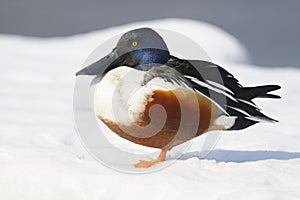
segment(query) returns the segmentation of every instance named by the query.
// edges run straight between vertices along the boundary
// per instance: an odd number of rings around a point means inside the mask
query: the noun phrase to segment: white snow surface
[[[180,19],[168,19],[136,23],[75,36],[46,39],[7,35],[0,35],[0,84],[0,124],[0,200],[67,199],[77,200],[128,199],[206,199],[212,200],[239,199],[282,199],[287,200],[300,199],[300,160],[299,101],[300,90],[299,85],[300,70],[292,68],[264,68],[250,64],[247,52],[235,38],[218,28],[206,23]],[[266,114],[281,121],[275,124],[262,123],[241,131],[215,133],[222,135],[210,154],[204,159],[197,159],[204,136],[197,138],[187,153],[179,160],[169,167],[153,173],[136,175],[117,172],[100,164],[83,148],[75,129],[72,110],[73,89],[75,81],[75,74],[91,51],[104,41],[112,36],[133,28],[142,26],[164,28],[179,32],[191,38],[203,47],[213,61],[221,65],[236,76],[243,85],[251,86],[263,84],[278,84],[283,87],[277,93],[284,97],[280,100],[263,99],[256,102]]]

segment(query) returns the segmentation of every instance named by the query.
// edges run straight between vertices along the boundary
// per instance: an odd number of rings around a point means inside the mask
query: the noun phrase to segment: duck
[[[191,60],[179,58],[171,54],[163,38],[153,29],[146,27],[130,30],[122,35],[115,46],[109,54],[78,71],[75,76],[87,75],[100,77],[95,96],[95,112],[98,118],[110,129],[119,136],[136,144],[161,149],[159,156],[153,161],[143,160],[133,165],[137,168],[148,168],[166,160],[167,152],[176,146],[193,139],[210,131],[217,130],[225,131],[245,129],[260,122],[279,122],[262,113],[261,109],[254,102],[254,98],[267,98],[280,99],[279,95],[269,93],[282,88],[278,85],[263,85],[251,87],[245,87],[229,72],[217,64],[203,60]]]

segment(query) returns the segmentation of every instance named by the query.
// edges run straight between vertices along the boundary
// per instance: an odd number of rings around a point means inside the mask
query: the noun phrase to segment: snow
[[[300,136],[298,126],[299,97],[300,91],[299,84],[300,70],[293,68],[264,68],[251,64],[247,51],[236,39],[213,25],[189,20],[175,19],[168,19],[131,24],[85,34],[61,38],[50,38],[46,39],[7,35],[0,35],[1,70],[0,77],[0,110],[0,199],[74,199],[187,199],[300,199]],[[207,158],[197,159],[203,155],[206,137],[202,136],[193,141],[192,145],[179,161],[174,162],[171,152],[167,158],[170,166],[156,172],[136,175],[115,171],[96,161],[84,148],[76,132],[73,117],[73,90],[75,83],[75,73],[82,65],[91,62],[95,57],[85,60],[97,46],[111,37],[132,28],[147,26],[174,30],[191,38],[202,47],[213,61],[223,66],[237,77],[243,85],[278,84],[283,88],[278,92],[283,98],[279,100],[260,100],[256,102],[265,113],[281,121],[276,124],[262,123],[241,131],[225,132],[213,132],[208,136],[219,140]],[[109,52],[111,45],[107,43],[100,57]]]

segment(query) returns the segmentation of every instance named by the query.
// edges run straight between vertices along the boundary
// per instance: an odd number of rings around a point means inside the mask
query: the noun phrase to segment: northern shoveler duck
[[[280,98],[280,96],[268,93],[281,88],[277,85],[266,85],[254,87],[243,87],[235,77],[223,68],[213,63],[199,60],[184,60],[171,55],[162,37],[155,31],[149,28],[140,28],[125,33],[121,37],[112,52],[98,61],[78,71],[75,75],[94,75],[103,76],[97,87],[95,103],[96,114],[110,129],[123,138],[140,145],[163,149],[156,161],[141,161],[133,166],[140,168],[147,168],[165,160],[167,152],[173,147],[212,130],[237,130],[244,129],[257,123],[265,121],[270,122],[278,122],[263,114],[258,106],[253,102],[253,98]],[[164,106],[164,112],[159,109],[152,109],[157,105]],[[187,113],[184,121],[182,116],[183,112]]]

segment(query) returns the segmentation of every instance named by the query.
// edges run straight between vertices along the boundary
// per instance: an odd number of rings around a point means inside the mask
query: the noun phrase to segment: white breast
[[[144,111],[145,107],[150,100],[151,102],[151,97],[155,89],[161,89],[168,90],[177,88],[179,86],[172,85],[171,83],[167,83],[163,80],[159,78],[152,79],[146,86],[141,86],[146,72],[133,69],[133,68],[122,66],[108,72],[103,78],[97,85],[95,90],[94,103],[94,108],[97,116],[100,116],[111,121],[116,122],[123,124],[129,124],[138,120],[140,113]]]

